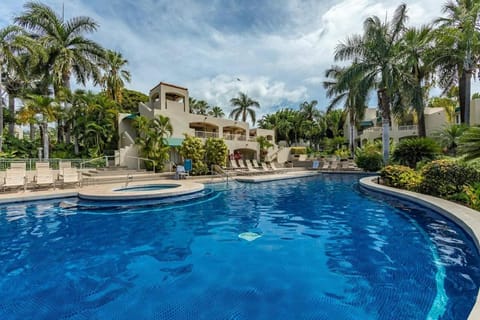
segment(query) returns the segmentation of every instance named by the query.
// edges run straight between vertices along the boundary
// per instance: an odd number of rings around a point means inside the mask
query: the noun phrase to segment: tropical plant
[[[458,148],[459,153],[465,156],[465,160],[467,161],[475,159],[480,158],[480,127],[471,127],[466,130],[460,138]]]
[[[254,125],[256,121],[256,114],[254,108],[260,108],[260,104],[256,101],[247,96],[245,93],[239,92],[238,97],[233,98],[229,101],[234,108],[228,117],[233,118],[238,121],[241,117],[241,121],[246,122],[247,120],[247,115],[249,116],[252,122],[252,125]]]
[[[326,77],[330,79],[326,81],[323,84],[327,92],[327,97],[333,98],[327,108],[327,114],[330,111],[343,101],[343,110],[348,116],[350,132],[349,133],[349,147],[352,157],[354,154],[356,129],[360,119],[364,118],[365,110],[365,96],[364,92],[369,90],[369,88],[361,88],[360,85],[365,83],[359,82],[359,79],[352,78],[348,78],[347,81],[343,79],[346,69],[336,66],[326,71]]]
[[[213,165],[217,165],[221,167],[226,167],[227,160],[228,154],[228,148],[225,143],[224,139],[216,138],[209,138],[205,141],[206,163],[209,169]]]
[[[401,140],[399,144],[395,148],[392,156],[392,160],[402,165],[408,166],[411,168],[416,168],[417,163],[421,161],[430,160],[435,159],[440,151],[438,144],[433,140],[429,138],[413,138]]]
[[[202,100],[197,100],[199,101],[195,101],[191,107],[192,109],[193,107],[193,112],[200,115],[207,115],[209,111],[210,107],[206,101]]]
[[[201,139],[186,134],[181,146],[179,150],[180,155],[185,159],[192,159],[192,175],[198,175],[207,174],[208,170],[207,166],[204,161],[205,159],[205,151],[204,146]]]
[[[380,170],[383,166],[383,159],[381,151],[382,146],[377,143],[368,143],[361,148],[357,148],[355,152],[355,162],[359,168],[361,168],[367,171],[374,172]]]
[[[413,169],[409,167],[400,165],[387,165],[380,171],[380,175],[384,184],[388,186],[409,190],[416,191],[422,179],[421,175]]]
[[[217,106],[213,106],[208,113],[210,115],[217,118],[222,118],[226,115],[225,114],[221,107]]]
[[[428,102],[428,107],[437,107],[442,108],[445,110],[448,123],[454,123],[455,117],[455,107],[457,103],[457,101],[456,100],[449,97],[434,97]]]
[[[438,18],[435,22],[439,27],[437,31],[436,40],[437,53],[436,64],[441,67],[440,79],[440,83],[443,87],[448,88],[458,81],[461,122],[468,125],[470,122],[470,113],[471,79],[477,68],[480,49],[480,36],[478,30],[478,22],[480,18],[480,2],[468,0],[450,0],[444,5],[442,10],[446,16]]]
[[[47,51],[48,57],[47,63],[44,67],[44,72],[52,79],[55,91],[56,92],[62,87],[70,90],[70,79],[72,74],[75,75],[77,82],[85,85],[87,79],[90,78],[98,79],[99,73],[98,62],[102,60],[104,56],[104,50],[96,43],[84,37],[84,34],[96,31],[98,24],[89,17],[75,17],[65,21],[63,18],[58,16],[49,6],[36,2],[28,2],[24,5],[25,11],[14,19],[15,23],[27,29],[38,42],[42,44]]]
[[[120,112],[130,113],[134,113],[138,112],[138,108],[140,103],[144,103],[149,101],[149,97],[146,95],[140,92],[123,88],[122,89],[122,101],[120,104]]]
[[[389,132],[391,107],[393,103],[400,103],[401,99],[396,98],[402,82],[409,78],[402,65],[398,63],[399,55],[399,42],[405,29],[404,25],[406,20],[406,5],[402,4],[396,9],[392,20],[383,22],[379,17],[375,16],[367,18],[364,23],[364,32],[362,36],[354,36],[347,39],[345,43],[340,43],[335,50],[335,60],[352,60],[354,62],[343,76],[344,80],[350,83],[354,80],[366,91],[361,94],[367,97],[369,90],[376,89],[377,93],[379,109],[382,115],[382,124],[383,158],[385,163],[388,163],[389,151]]]
[[[426,26],[419,28],[410,28],[405,31],[401,39],[399,48],[400,54],[403,58],[403,64],[406,71],[411,73],[412,77],[412,82],[406,81],[402,88],[406,102],[411,104],[418,118],[418,133],[420,137],[426,137],[426,128],[424,112],[429,91],[429,80],[434,70],[433,58],[433,34],[430,27]],[[396,108],[405,109],[399,103]]]
[[[434,137],[439,141],[440,145],[444,147],[445,152],[454,156],[456,156],[458,143],[461,137],[467,128],[465,125],[451,124],[453,125],[449,125],[442,130],[436,132]]]
[[[268,153],[268,149],[274,146],[273,145],[265,136],[260,136],[256,138],[257,143],[259,144],[260,154],[260,160],[263,161],[264,161],[266,156]]]
[[[130,82],[131,78],[130,72],[123,68],[127,65],[128,61],[124,59],[121,53],[110,50],[106,50],[105,59],[100,63],[100,67],[104,70],[104,73],[99,80],[99,82],[104,89],[108,97],[118,103],[122,103],[122,95],[125,83],[124,81]]]
[[[58,105],[58,102],[53,98],[45,96],[37,95],[28,95],[24,105],[26,109],[31,109],[33,113],[40,115],[41,120],[39,120],[41,124],[40,128],[42,133],[43,151],[45,159],[49,159],[49,151],[50,147],[48,129],[48,123],[54,121],[56,118],[55,112]]]
[[[478,170],[466,164],[459,162],[443,159],[445,160],[435,160],[429,163],[422,168],[421,173],[423,178],[421,183],[419,186],[419,190],[424,193],[436,196],[445,197],[451,197],[462,192],[464,188],[464,186],[471,185],[480,181],[480,174]]]
[[[138,145],[142,156],[152,161],[155,168],[160,170],[164,168],[165,161],[169,159],[169,151],[170,147],[165,139],[172,134],[173,130],[169,118],[159,115],[151,120],[143,116],[138,116],[135,120],[137,131],[137,137],[135,141]],[[147,168],[151,165],[149,160],[145,162]]]

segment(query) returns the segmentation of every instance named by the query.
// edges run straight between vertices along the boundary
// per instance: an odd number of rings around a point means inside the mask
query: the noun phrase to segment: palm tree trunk
[[[15,120],[14,122],[15,116],[15,98],[13,94],[8,94],[8,106],[10,114],[11,120],[11,121],[9,124],[9,134],[12,136],[14,136],[15,126]]]
[[[350,129],[349,146],[350,152],[352,158],[354,156],[355,146],[355,123],[352,119],[350,122]]]
[[[389,135],[390,121],[390,114],[389,101],[388,96],[385,89],[379,89],[377,92],[378,99],[378,103],[382,114],[382,143],[383,159],[385,166],[389,160],[389,147],[390,139]]]
[[[467,70],[463,70],[460,76],[459,83],[459,95],[460,111],[461,123],[464,124],[469,125],[470,121],[470,105],[471,83],[470,81],[471,77],[471,73]]]
[[[425,117],[424,112],[419,112],[418,117],[418,131],[419,137],[423,137],[422,138],[426,137],[426,130]]]
[[[0,152],[2,152],[3,142],[3,128],[4,130],[3,121],[4,120],[3,113],[3,105],[1,95],[1,89],[0,91]],[[0,75],[0,79],[1,81],[1,77]]]
[[[48,160],[49,158],[49,148],[48,129],[48,124],[49,123],[45,122],[41,125],[43,125],[43,132],[44,140],[43,138],[44,152],[44,160]]]
[[[30,127],[30,132],[29,137],[30,135],[30,141],[32,141],[32,143],[35,139],[35,125],[34,123],[30,123],[29,125]]]

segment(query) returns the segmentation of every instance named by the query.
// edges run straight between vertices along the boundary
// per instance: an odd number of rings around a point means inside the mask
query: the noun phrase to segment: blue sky
[[[178,0],[125,0],[109,1],[89,0],[43,1],[60,14],[64,3],[66,18],[82,15],[90,16],[98,22],[101,28],[89,37],[107,48],[120,51],[129,62],[129,69],[132,74],[132,82],[126,87],[146,93],[160,81],[172,83],[189,88],[190,96],[222,107],[228,114],[231,109],[228,101],[240,91],[259,101],[261,106],[257,118],[264,114],[273,112],[280,107],[296,107],[303,101],[318,100],[320,109],[324,109],[328,102],[321,84],[325,70],[333,64],[333,51],[336,45],[350,35],[362,32],[362,21],[369,16],[390,17],[401,1],[346,0],[342,1],[324,0],[278,0],[266,1],[244,0],[232,1],[214,0],[210,1]],[[408,6],[409,25],[427,24],[440,15],[443,2],[436,0],[404,1]],[[0,5],[0,28],[12,23],[12,18],[20,13],[25,2],[18,0],[1,0]]]

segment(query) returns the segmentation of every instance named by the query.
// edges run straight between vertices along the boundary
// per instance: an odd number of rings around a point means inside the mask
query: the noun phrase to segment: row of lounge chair
[[[77,169],[67,165],[65,165],[60,169],[55,171],[50,168],[48,163],[42,163],[38,162],[36,165],[36,169],[33,178],[29,181],[26,169],[25,163],[12,163],[10,168],[5,170],[3,181],[0,178],[0,186],[4,192],[8,189],[19,189],[23,188],[25,191],[29,185],[30,185],[36,188],[47,187],[51,187],[56,188],[57,183],[60,183],[64,187],[67,185],[79,185],[81,181],[81,176]]]
[[[327,170],[342,170],[355,171],[359,170],[359,169],[353,161],[348,161],[326,160],[322,161],[316,160],[315,159],[312,163],[312,169]]]
[[[284,168],[278,168],[273,162],[267,163],[263,162],[259,164],[256,159],[250,160],[244,160],[238,159],[240,160],[230,160],[230,166],[228,169],[234,170],[241,174],[249,174],[247,173],[256,174],[269,173],[284,172],[288,170]]]

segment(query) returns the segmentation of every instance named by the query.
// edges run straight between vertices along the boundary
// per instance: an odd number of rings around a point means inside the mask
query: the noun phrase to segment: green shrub
[[[335,155],[341,159],[348,159],[350,156],[350,151],[346,149],[339,149],[335,151],[334,154]]]
[[[374,172],[380,170],[383,166],[383,157],[381,153],[381,145],[375,143],[371,144],[370,143],[365,145],[361,148],[357,148],[355,152],[355,161],[358,167],[366,171]]]
[[[462,192],[465,186],[474,184],[480,181],[480,172],[473,167],[466,164],[449,160],[436,160],[424,166],[421,171],[422,177],[422,181],[419,186],[419,190],[424,193],[442,197],[449,197]]]
[[[417,163],[418,162],[426,160],[434,160],[436,156],[440,153],[440,148],[437,143],[433,140],[429,138],[413,138],[403,140],[398,144],[393,152],[392,156],[392,160],[402,165],[408,166],[411,168],[415,168]]]
[[[480,183],[477,183],[472,186],[468,185],[464,186],[463,193],[464,197],[462,199],[467,205],[476,210],[480,210]]]
[[[208,173],[208,168],[204,162],[205,150],[201,139],[191,136],[185,134],[185,138],[182,143],[180,147],[179,152],[184,159],[192,159],[192,175],[200,175]]]
[[[422,179],[421,175],[417,172],[409,167],[400,165],[390,165],[385,167],[381,170],[380,174],[385,185],[393,187],[405,189],[407,190],[416,191]]]
[[[291,147],[290,152],[290,154],[295,155],[300,155],[307,154],[307,152],[306,147]]]
[[[377,153],[362,153],[356,157],[355,161],[358,167],[361,168],[366,171],[373,172],[380,170],[383,166],[383,158],[381,154]]]
[[[228,148],[225,143],[223,139],[215,138],[208,138],[205,143],[205,149],[208,168],[212,165],[218,165],[225,168],[228,154]]]

